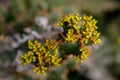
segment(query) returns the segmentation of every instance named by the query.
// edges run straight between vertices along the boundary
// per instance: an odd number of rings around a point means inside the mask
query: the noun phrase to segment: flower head
[[[58,56],[58,47],[55,42],[56,41],[51,41],[51,43],[48,39],[45,41],[45,45],[43,45],[37,41],[32,42],[31,40],[28,41],[28,45],[29,51],[27,53],[20,57],[21,63],[21,65],[24,65],[32,63],[33,64],[37,67],[34,68],[34,73],[35,71],[38,75],[39,74],[41,73],[45,75],[46,73],[46,71],[50,65],[60,66],[61,57],[60,59]]]
[[[77,60],[79,59],[81,61],[85,60],[90,53],[89,47],[85,47],[88,45],[95,44],[99,44],[101,42],[100,37],[100,33],[97,32],[97,28],[96,23],[98,22],[94,19],[93,18],[92,16],[84,16],[82,17],[78,14],[70,14],[60,19],[60,21],[58,25],[61,27],[63,27],[64,31],[62,34],[64,36],[63,39],[66,42],[76,43],[79,44],[79,55],[72,52],[73,55],[76,55]]]

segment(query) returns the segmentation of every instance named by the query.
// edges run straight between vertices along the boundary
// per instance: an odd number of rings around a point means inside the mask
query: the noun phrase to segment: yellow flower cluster
[[[90,52],[90,48],[88,46],[87,48],[83,48],[79,50],[82,52],[81,55],[76,56],[76,60],[78,63],[78,61],[82,62],[87,59],[87,58],[90,54],[89,50]]]
[[[98,37],[100,37],[100,33],[98,33],[96,29],[97,29],[96,23],[98,22],[94,19],[92,19],[92,16],[84,16],[83,19],[83,21],[81,25],[81,31],[82,29],[81,34],[82,32],[83,36],[85,36],[85,40],[86,44],[90,41],[91,41],[95,44],[97,44],[101,42],[100,38]]]
[[[79,28],[80,28],[79,23],[79,22],[81,19],[81,17],[79,17],[79,14],[73,15],[74,14],[70,14],[66,16],[65,17],[60,19],[60,23],[58,25],[63,27],[65,32],[67,31],[67,33],[63,35],[66,36],[65,39],[67,41],[69,41],[73,43],[77,41],[81,36]]]
[[[71,14],[68,15],[60,19],[60,21],[58,25],[62,27],[63,27],[64,31],[62,35],[65,37],[63,37],[65,42],[68,42],[75,43],[75,42],[79,44],[80,52],[81,52],[80,55],[76,55],[76,59],[78,60],[79,59],[81,61],[85,60],[89,55],[90,54],[90,50],[88,46],[87,48],[86,45],[91,44],[97,44],[101,42],[100,38],[98,37],[100,37],[100,33],[97,32],[97,28],[96,24],[97,22],[96,20],[91,17],[93,16],[85,16],[81,17],[80,15],[76,14],[77,15]]]
[[[73,43],[77,41],[81,36],[79,30],[76,30],[76,34],[74,29],[69,29],[67,34],[66,35],[65,40]]]
[[[38,75],[39,74],[41,73],[45,75],[46,73],[46,71],[50,65],[60,66],[61,57],[60,59],[58,56],[58,46],[57,46],[55,41],[51,41],[47,40],[45,41],[45,45],[43,45],[37,41],[32,42],[31,40],[28,41],[28,45],[29,51],[27,53],[20,57],[22,67],[23,65],[24,67],[24,65],[32,63],[33,64],[37,67],[34,68],[34,73],[35,71]]]
[[[73,15],[74,14],[71,14],[67,15],[63,18],[60,19],[60,23],[58,23],[59,26],[66,27],[73,27],[73,26],[77,29],[78,29],[77,26],[79,22],[81,19],[81,17],[79,17],[79,14]]]

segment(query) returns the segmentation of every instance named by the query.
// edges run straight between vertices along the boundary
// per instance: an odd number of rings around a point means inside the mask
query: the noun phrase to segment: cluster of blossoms
[[[35,65],[34,72],[36,72],[38,74],[43,73],[41,74],[45,74],[48,69],[48,67],[52,65],[56,66],[60,66],[61,61],[67,58],[67,56],[71,55],[75,56],[76,61],[82,61],[86,59],[90,54],[90,47],[87,45],[98,44],[101,42],[100,37],[100,33],[97,32],[97,27],[96,25],[97,21],[90,16],[84,16],[82,17],[78,14],[72,15],[74,14],[70,14],[66,16],[60,19],[60,21],[58,25],[63,28],[64,31],[62,32],[60,32],[59,40],[55,41],[51,41],[47,39],[46,38],[45,44],[42,44],[37,41],[32,42],[32,41],[29,40],[28,42],[28,46],[29,50],[27,53],[20,57],[21,63],[21,65],[25,65],[31,63]],[[60,41],[60,42],[57,41],[61,40]]]
[[[62,17],[58,25],[62,27],[63,27],[64,31],[62,34],[64,42],[66,43],[66,42],[77,43],[79,46],[78,45],[79,49],[79,54],[74,54],[74,52],[70,54],[72,54],[76,56],[76,60],[84,61],[82,60],[84,60],[89,56],[90,52],[90,48],[85,46],[92,44],[97,44],[101,42],[100,38],[98,37],[100,37],[100,33],[97,32],[97,28],[96,24],[97,22],[96,20],[91,17],[93,16],[85,16],[81,17],[79,14],[73,15],[74,14],[70,14],[68,15],[63,18]]]
[[[57,46],[55,41],[51,41],[51,43],[48,39],[44,42],[46,43],[43,45],[37,41],[32,42],[32,41],[29,40],[28,43],[28,47],[30,51],[27,52],[27,53],[20,57],[21,63],[22,61],[21,65],[23,66],[30,63],[34,64],[36,67],[34,69],[34,73],[35,71],[38,75],[39,74],[41,73],[45,75],[47,73],[44,71],[48,70],[49,65],[61,66],[60,65],[61,58],[58,57],[58,46]]]

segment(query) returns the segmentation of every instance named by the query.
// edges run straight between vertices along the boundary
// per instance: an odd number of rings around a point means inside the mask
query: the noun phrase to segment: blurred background
[[[0,80],[120,80],[120,0],[0,0]],[[48,38],[52,39],[56,37],[54,36],[57,32],[61,30],[57,25],[59,18],[70,13],[79,13],[82,15],[92,15],[98,22],[97,27],[98,25],[98,30],[101,34],[101,38],[102,42],[99,46],[97,45],[92,46],[91,56],[85,61],[82,63],[75,64],[74,61],[70,60],[66,60],[65,64],[58,68],[52,67],[50,67],[48,72],[46,76],[40,75],[39,76],[35,74],[32,70],[33,66],[29,65],[24,67],[20,67],[20,62],[18,59],[21,55],[27,52],[27,40],[37,40],[41,41],[47,38]]]

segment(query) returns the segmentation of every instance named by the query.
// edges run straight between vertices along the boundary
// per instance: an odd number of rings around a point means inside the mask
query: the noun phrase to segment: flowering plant
[[[28,41],[28,45],[29,51],[27,53],[20,57],[21,63],[21,65],[24,65],[32,63],[33,64],[37,67],[34,68],[34,72],[37,72],[35,73],[39,74],[41,73],[45,75],[46,74],[46,70],[48,70],[48,67],[52,65],[56,66],[60,66],[60,65],[64,59],[65,60],[69,55],[73,55],[75,58],[76,62],[80,61],[80,62],[85,60],[90,54],[90,47],[87,45],[98,44],[101,42],[100,37],[100,33],[97,32],[97,28],[96,24],[98,22],[91,16],[83,16],[83,17],[78,14],[70,14],[60,19],[60,23],[59,21],[58,25],[63,28],[63,32],[59,32],[58,39],[54,40],[52,40],[46,39],[44,44],[39,43],[41,42],[36,41],[32,42],[31,40]]]

